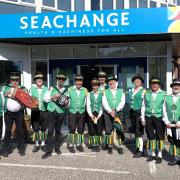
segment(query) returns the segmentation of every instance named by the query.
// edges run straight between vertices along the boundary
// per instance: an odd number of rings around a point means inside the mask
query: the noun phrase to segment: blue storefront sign
[[[67,37],[90,36],[96,36],[119,35],[146,34],[172,33],[176,33],[180,32],[179,24],[180,18],[180,8],[176,7],[171,8],[152,8],[140,9],[118,10],[91,11],[71,12],[65,12],[43,13],[24,14],[20,14],[0,15],[0,38],[22,38],[45,37]]]

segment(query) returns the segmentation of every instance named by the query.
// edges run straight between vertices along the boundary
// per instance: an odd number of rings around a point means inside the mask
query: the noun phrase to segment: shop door
[[[107,76],[111,74],[114,74],[114,66],[112,65],[81,65],[80,71],[84,78],[84,81],[83,86],[87,88],[89,92],[90,91],[92,90],[91,85],[91,81],[93,78],[97,78],[98,72],[102,71],[106,72]]]

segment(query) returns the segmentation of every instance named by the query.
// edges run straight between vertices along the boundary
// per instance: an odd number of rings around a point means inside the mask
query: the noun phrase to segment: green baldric
[[[110,89],[107,89],[105,92],[105,93],[107,100],[108,103],[111,109],[116,109],[121,101],[122,96],[123,94],[123,90],[121,89],[117,89],[116,95],[114,97]]]
[[[87,89],[83,87],[81,88],[79,96],[76,92],[76,89],[73,87],[75,86],[71,87],[68,90],[70,100],[70,104],[69,111],[70,113],[74,114],[78,112],[81,114],[85,112],[85,104],[86,106],[85,102],[86,102]]]
[[[90,97],[91,107],[91,111],[94,112],[95,112],[95,111],[99,113],[101,108],[102,102],[102,93],[99,93],[97,99],[95,97],[93,93],[94,92],[90,92]]]
[[[164,99],[166,95],[165,91],[161,91],[158,93],[157,94],[155,98],[156,99],[153,99],[152,92],[153,91],[147,91],[145,94],[145,101],[146,105],[145,110],[145,115],[149,117],[152,116],[159,117],[157,118],[162,117],[163,111],[163,105]]]
[[[42,90],[41,93],[39,93],[37,87],[32,86],[34,87],[31,88],[31,92],[32,96],[37,98],[39,102],[39,110],[44,111],[46,111],[47,102],[46,104],[43,100],[45,94],[47,93],[48,89],[46,86],[42,86]]]
[[[167,95],[165,99],[166,108],[166,112],[167,112],[168,119],[171,123],[175,122],[180,121],[180,95],[177,101],[175,102],[173,102],[173,96],[171,95]]]
[[[134,95],[132,90],[129,92],[130,102],[131,109],[136,110],[134,111],[139,110],[140,110],[142,105],[143,98],[142,95],[145,91],[145,90],[146,89],[142,88],[136,93]]]

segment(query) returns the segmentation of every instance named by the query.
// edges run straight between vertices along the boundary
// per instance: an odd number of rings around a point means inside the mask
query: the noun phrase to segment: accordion
[[[67,107],[69,103],[69,97],[62,94],[61,94],[59,98],[57,98],[59,99],[54,102],[60,107]]]
[[[34,109],[38,108],[39,104],[37,99],[36,98],[31,96],[26,92],[18,87],[16,87],[13,92],[12,94],[12,98],[16,100],[26,107],[33,109]]]

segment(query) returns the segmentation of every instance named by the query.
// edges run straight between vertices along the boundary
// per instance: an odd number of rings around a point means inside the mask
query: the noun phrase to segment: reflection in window
[[[105,9],[113,9],[113,0],[103,0],[102,3],[103,9],[102,7],[103,11]]]
[[[129,0],[129,7],[132,8],[137,8],[137,0]]]
[[[31,7],[24,6],[18,5],[13,4],[5,3],[0,2],[0,14],[9,14],[22,13],[35,12],[35,8]]]
[[[71,11],[71,0],[58,0],[58,9],[61,10],[67,11]]]
[[[22,2],[33,3],[34,5],[35,1],[36,0],[21,0]]]
[[[170,5],[171,4],[175,4],[176,0],[169,0]]]
[[[177,0],[177,5],[180,5],[180,0]]]
[[[91,0],[91,10],[100,10],[100,0]]]
[[[4,61],[0,60],[0,72],[1,76],[0,81],[0,88],[3,88],[1,87],[9,83],[10,72],[17,71],[21,71],[22,65],[23,64],[19,61]]]
[[[160,43],[151,43],[153,44],[149,44],[148,47],[148,55],[151,56],[163,56],[167,55],[167,48],[166,44]]]
[[[41,9],[41,13],[45,13],[54,12],[56,11],[44,9]]]
[[[124,9],[124,0],[116,0],[116,9]]]
[[[147,8],[147,0],[139,0],[139,8]]]
[[[54,7],[55,5],[55,1],[53,0],[43,0],[42,2],[44,6]]]
[[[120,57],[121,55],[121,49],[120,45],[115,46],[117,45],[104,45],[103,47],[103,45],[100,47],[98,47],[98,57]]]
[[[76,58],[95,58],[96,56],[96,47],[95,45],[91,45],[89,46],[76,46],[72,49],[75,51],[73,51],[75,59]]]
[[[36,46],[32,47],[32,52],[31,53],[32,59],[47,59],[47,48],[42,46]]]
[[[50,47],[49,49],[49,53],[50,59],[61,59],[66,58],[70,58],[72,57],[71,53],[72,55],[71,51],[71,47],[67,46],[53,46],[55,47]]]
[[[150,7],[152,8],[157,7],[157,2],[151,1],[150,2]]]
[[[125,57],[135,57],[140,56],[138,57],[143,57],[147,56],[147,50],[146,46],[142,43],[143,44],[139,43],[141,44],[133,44],[135,43],[131,44],[131,43],[129,44],[123,44],[122,47],[122,56]]]
[[[74,1],[75,5],[75,11],[83,11],[85,8],[85,0],[76,0]]]
[[[161,7],[167,7],[167,4],[162,4],[161,2]]]

